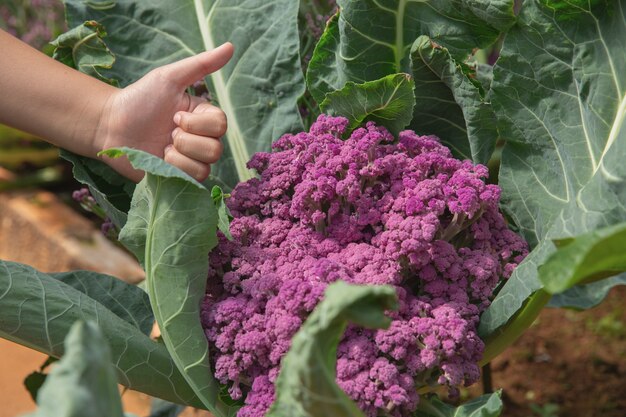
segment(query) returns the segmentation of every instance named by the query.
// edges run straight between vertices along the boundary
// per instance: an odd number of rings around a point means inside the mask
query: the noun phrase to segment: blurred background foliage
[[[33,136],[0,124],[0,191],[19,188],[26,188],[35,186],[47,188],[75,188],[68,165],[60,159],[58,149],[47,143]],[[48,43],[66,30],[62,0],[0,0],[0,28],[50,56],[54,48]]]

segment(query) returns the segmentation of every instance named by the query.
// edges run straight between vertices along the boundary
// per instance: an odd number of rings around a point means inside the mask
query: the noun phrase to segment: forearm
[[[0,122],[36,135],[56,145],[82,155],[93,157],[100,150],[94,141],[104,107],[116,88],[72,69],[50,58],[0,30],[0,45],[3,52],[0,65]]]

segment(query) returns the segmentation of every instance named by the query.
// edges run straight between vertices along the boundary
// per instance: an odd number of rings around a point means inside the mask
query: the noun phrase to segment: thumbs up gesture
[[[226,115],[221,109],[201,98],[191,96],[185,92],[188,86],[223,67],[233,55],[233,45],[226,42],[218,48],[154,69],[136,82],[111,94],[103,109],[98,129],[94,138],[94,147],[98,150],[126,146],[146,151],[162,158],[200,181],[206,179],[210,172],[210,165],[219,159],[223,151],[223,145],[219,138],[226,133],[227,125]],[[132,168],[127,160],[103,157],[106,162],[119,172],[138,182],[144,174]]]

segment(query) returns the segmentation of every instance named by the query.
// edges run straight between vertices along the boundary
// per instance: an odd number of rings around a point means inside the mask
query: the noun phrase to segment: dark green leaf
[[[126,225],[120,234],[120,241],[132,251],[144,266],[150,301],[164,342],[178,368],[206,407],[218,417],[234,415],[236,409],[229,407],[219,399],[219,386],[212,373],[209,358],[208,342],[200,321],[200,305],[205,292],[208,269],[208,253],[217,243],[216,231],[218,215],[210,191],[183,172],[151,154],[127,148],[104,151],[110,157],[126,155],[133,167],[147,172],[144,179],[137,185]]]
[[[34,371],[25,378],[23,382],[24,386],[29,393],[33,401],[36,401],[38,393],[45,382],[47,378],[48,374],[38,371]]]
[[[137,328],[146,335],[150,335],[154,321],[148,295],[142,289],[111,276],[88,271],[74,271],[70,272],[50,274],[51,277],[55,278],[85,294],[97,302],[103,305],[119,317]]]
[[[396,135],[410,123],[415,102],[413,91],[414,84],[409,74],[400,74],[393,74],[374,81],[370,81],[360,84],[348,82],[339,90],[328,93],[320,106],[321,110],[332,115],[343,116],[349,119],[349,132],[367,121],[372,121],[384,126],[392,133]]]
[[[525,0],[518,23],[508,34],[494,72],[492,88],[492,102],[496,111],[500,133],[507,143],[503,151],[500,178],[504,208],[519,227],[524,236],[535,248],[531,254],[517,269],[481,319],[481,333],[486,336],[507,322],[531,294],[542,286],[536,270],[556,249],[551,240],[580,235],[626,220],[626,164],[622,163],[626,150],[626,130],[623,125],[626,111],[626,39],[625,0],[586,2],[548,2],[536,0]],[[580,300],[581,305],[591,300]]]
[[[37,398],[38,410],[29,416],[33,417],[124,417],[120,396],[118,392],[114,368],[111,363],[111,354],[107,341],[94,323],[90,322],[77,322],[71,328],[65,341],[65,353],[63,357],[50,373]]]
[[[223,139],[225,146],[224,155],[212,168],[212,173],[233,187],[238,181],[251,178],[254,174],[246,168],[246,163],[256,151],[269,151],[271,142],[285,133],[303,129],[296,102],[305,90],[300,64],[297,19],[299,2],[291,0],[234,0],[227,2],[215,0],[156,0],[148,1],[132,0],[106,1],[107,7],[102,7],[79,0],[66,0],[67,18],[71,26],[78,25],[87,20],[95,20],[105,27],[108,34],[106,41],[117,61],[107,76],[120,80],[121,85],[126,86],[155,68],[218,46],[230,40],[235,46],[235,56],[225,67],[206,78],[212,99],[226,114],[228,119],[228,131]]]
[[[503,404],[500,398],[501,392],[495,392],[497,393],[487,394],[467,402],[457,407],[444,403],[435,396],[429,398],[425,397],[420,398],[420,402],[415,417],[499,417],[502,411]]]
[[[120,228],[125,224],[132,194],[135,184],[126,178],[116,172],[102,161],[97,160],[77,155],[63,149],[60,156],[69,161],[73,164],[73,174],[77,181],[89,187],[90,192],[98,204],[117,227]]]
[[[346,82],[364,83],[397,73],[411,73],[409,51],[415,39],[421,35],[426,35],[449,50],[454,57],[463,61],[474,48],[489,46],[500,34],[514,23],[513,0],[452,0],[418,1],[337,0],[341,11],[328,25],[313,54],[307,74],[307,83],[313,96],[318,103],[322,102],[326,93],[342,88]]]
[[[177,369],[172,359],[164,346],[152,341],[136,327],[124,320],[95,300],[50,275],[39,272],[28,266],[12,262],[0,261],[0,336],[7,339],[55,357],[60,357],[64,354],[63,341],[73,323],[79,320],[97,322],[110,345],[114,364],[117,369],[119,383],[138,391],[179,403],[201,406],[200,402]]]
[[[76,22],[76,27],[61,35],[50,43],[56,48],[53,57],[57,60],[73,68],[113,85],[117,85],[117,80],[108,78],[101,72],[106,69],[110,69],[115,61],[115,58],[102,39],[106,34],[103,26],[94,21]]]
[[[477,71],[462,62],[455,60],[447,49],[435,43],[425,35],[416,40],[411,49],[412,71],[415,82],[416,103],[410,128],[421,134],[434,134],[460,158],[472,160],[477,163],[487,164],[493,152],[498,135],[496,124],[496,117],[490,103],[486,100],[484,87],[477,79]],[[483,68],[481,74],[486,73]]]
[[[328,416],[363,417],[364,415],[336,383],[336,356],[337,346],[348,322],[368,328],[387,328],[391,320],[384,315],[384,311],[397,308],[395,290],[387,286],[366,286],[350,285],[340,281],[330,285],[327,289],[324,298],[308,318],[292,340],[291,348],[281,362],[281,372],[276,382],[276,399],[266,417],[324,417]]]

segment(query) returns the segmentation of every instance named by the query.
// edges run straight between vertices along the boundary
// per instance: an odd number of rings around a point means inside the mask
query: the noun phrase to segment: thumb
[[[223,67],[231,58],[234,51],[234,47],[229,41],[210,51],[203,52],[198,54],[164,66],[160,69],[165,73],[167,77],[182,88],[186,87]]]

